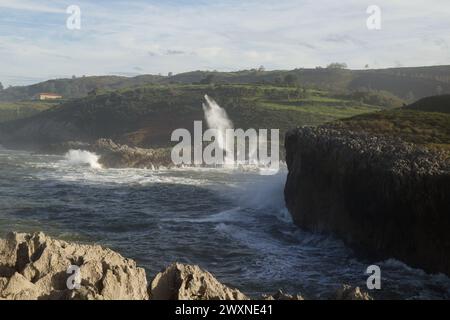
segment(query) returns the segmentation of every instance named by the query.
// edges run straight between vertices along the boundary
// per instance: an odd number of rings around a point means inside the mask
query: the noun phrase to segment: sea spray
[[[89,168],[96,169],[101,169],[102,167],[100,163],[98,162],[100,157],[96,154],[88,151],[82,150],[69,150],[65,155],[65,161],[70,164],[73,165],[87,165],[91,167]]]
[[[279,158],[279,129],[261,129],[257,130],[252,128],[246,130],[240,129],[233,129],[233,125],[225,110],[218,105],[213,99],[205,95],[206,103],[202,103],[205,117],[209,130],[203,131],[202,121],[194,121],[194,135],[193,139],[190,131],[185,128],[180,128],[173,131],[171,137],[171,142],[179,141],[179,143],[172,148],[171,155],[172,163],[177,166],[186,165],[205,166],[224,166],[228,168],[244,167],[249,165],[258,167],[261,175],[273,175],[278,172],[280,163]],[[203,142],[212,142],[204,148]],[[270,130],[270,139],[267,138]]]
[[[217,141],[219,148],[225,152],[225,164],[234,164],[233,150],[233,146],[230,145],[231,141],[226,141],[226,133],[227,129],[233,129],[234,127],[232,122],[227,115],[226,110],[221,107],[217,104],[215,100],[211,99],[208,95],[204,95],[206,102],[207,103],[203,103],[204,116],[209,128],[217,130]]]

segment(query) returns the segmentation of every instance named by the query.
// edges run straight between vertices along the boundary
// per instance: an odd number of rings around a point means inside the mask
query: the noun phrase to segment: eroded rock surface
[[[418,267],[432,273],[442,272],[450,275],[450,212],[450,165],[448,153],[430,150],[390,137],[321,128],[302,127],[288,132],[285,139],[287,167],[289,171],[285,188],[286,205],[297,225],[313,231],[333,233],[342,239],[358,253],[376,261],[388,258],[396,258],[414,267]]]
[[[305,300],[305,298],[301,295],[292,295],[285,293],[281,290],[279,290],[279,291],[272,295],[263,295],[262,298],[264,300],[289,300],[293,301],[297,300],[298,301]]]
[[[155,276],[150,285],[150,298],[154,300],[247,300],[250,299],[238,290],[230,288],[220,283],[216,278],[206,271],[197,266],[174,263],[160,273]]]
[[[169,149],[146,149],[117,144],[109,139],[99,139],[89,147],[89,150],[94,152],[100,155],[100,158],[99,162],[106,167],[113,168],[152,168],[167,167],[172,165]]]
[[[337,300],[373,300],[373,298],[366,292],[362,290],[358,287],[353,287],[349,285],[344,285],[336,291],[334,299]]]
[[[112,250],[95,245],[81,245],[53,239],[42,233],[27,234],[19,233],[9,233],[5,239],[0,239],[0,298],[5,299],[118,299],[142,300],[148,298],[147,287],[147,282],[144,269],[138,268],[133,260],[127,259]],[[67,281],[71,275],[66,272],[71,265],[80,266],[81,286],[78,290],[68,290]]]
[[[118,144],[110,139],[99,139],[92,143],[88,143],[75,141],[69,141],[61,143],[49,145],[40,149],[40,152],[63,154],[71,150],[84,150],[96,153],[99,157],[99,163],[106,168],[156,168],[173,166],[170,149],[161,148],[151,149],[147,149]]]

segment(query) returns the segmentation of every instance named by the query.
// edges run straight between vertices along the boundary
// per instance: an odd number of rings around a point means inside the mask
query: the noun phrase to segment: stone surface
[[[390,258],[396,258],[414,267],[418,267],[432,273],[439,272],[450,274],[450,210],[450,165],[447,153],[433,151],[404,142],[394,138],[320,128],[303,127],[287,132],[285,141],[287,166],[289,171],[285,188],[286,205],[297,225],[313,231],[333,233],[342,239],[358,253],[374,261]]]
[[[155,276],[151,283],[150,290],[150,298],[156,300],[248,300],[249,298],[236,289],[232,289],[222,284],[208,272],[203,270],[197,266],[174,263],[160,273]]]
[[[348,285],[344,285],[336,291],[334,299],[337,300],[373,300],[373,299],[368,293],[363,291],[358,287],[352,287]]]
[[[169,149],[146,149],[117,144],[109,139],[99,139],[89,147],[89,150],[100,155],[99,161],[103,166],[113,168],[155,168],[172,166],[171,155]]]
[[[303,296],[299,295],[292,295],[284,293],[282,290],[279,290],[279,291],[272,295],[263,295],[262,298],[264,300],[292,300],[290,301],[299,300],[297,301],[305,300]]]
[[[53,144],[40,148],[40,152],[56,154],[64,154],[70,150],[83,150],[95,153],[99,156],[99,162],[103,167],[110,168],[154,168],[169,167],[173,165],[171,158],[171,153],[170,149],[163,148],[147,149],[118,144],[110,139],[99,139],[92,143],[88,143],[76,141],[69,141],[61,143]]]
[[[53,239],[42,233],[27,234],[15,233],[9,233],[6,238],[0,240],[0,298],[7,299],[131,299],[148,299],[146,275],[143,269],[137,267],[135,262],[125,258],[111,250],[95,245],[81,245]],[[67,281],[72,274],[66,273],[70,265],[80,266],[81,276],[81,288],[77,290],[68,290]]]

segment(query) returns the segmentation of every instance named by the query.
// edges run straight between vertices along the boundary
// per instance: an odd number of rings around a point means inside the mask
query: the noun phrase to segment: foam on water
[[[0,185],[0,231],[34,229],[61,235],[85,236],[84,241],[91,241],[114,248],[124,255],[134,258],[152,274],[173,261],[188,262],[198,264],[212,272],[222,281],[233,284],[245,292],[256,295],[281,289],[293,293],[300,292],[315,297],[324,297],[342,283],[365,287],[365,270],[370,263],[356,258],[350,249],[333,237],[304,231],[294,225],[284,205],[283,190],[287,172],[284,168],[275,176],[261,176],[254,170],[241,169],[183,168],[160,170],[138,169],[95,169],[95,158],[90,154],[81,152],[64,158],[18,152],[0,151],[0,174],[3,179]],[[380,297],[407,298],[450,298],[450,279],[443,275],[431,275],[390,259],[378,263],[382,271],[382,290],[378,293]]]
[[[100,157],[96,154],[88,151],[82,150],[69,150],[65,155],[65,160],[68,164],[73,165],[80,165],[84,166],[88,165],[90,168],[95,169],[101,169],[102,167],[100,163],[98,162]]]

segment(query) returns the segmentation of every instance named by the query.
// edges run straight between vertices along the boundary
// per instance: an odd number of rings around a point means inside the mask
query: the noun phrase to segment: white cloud
[[[65,6],[54,6],[56,5],[51,6],[40,3],[35,2],[19,0],[21,1],[13,0],[0,0],[0,8],[4,9],[8,9],[21,10],[37,12],[46,13],[65,13]]]
[[[370,31],[366,29],[367,5],[358,0],[329,1],[297,0],[257,0],[241,1],[233,0],[213,1],[178,5],[173,1],[168,4],[154,1],[102,2],[77,1],[82,11],[82,22],[80,31],[69,31],[65,27],[67,1],[42,1],[43,5],[38,5],[29,1],[0,1],[1,9],[27,12],[26,20],[0,22],[0,70],[16,84],[18,76],[35,79],[51,77],[55,75],[129,73],[135,73],[138,65],[140,73],[154,73],[181,72],[200,69],[232,70],[257,67],[262,64],[269,69],[308,67],[327,64],[334,61],[345,62],[352,68],[362,68],[366,65],[381,67],[395,66],[399,63],[405,66],[440,64],[450,64],[449,44],[450,40],[450,3],[446,0],[376,1],[382,10],[382,30]],[[42,19],[44,14],[51,14],[52,19]],[[9,80],[0,79],[4,83]]]

